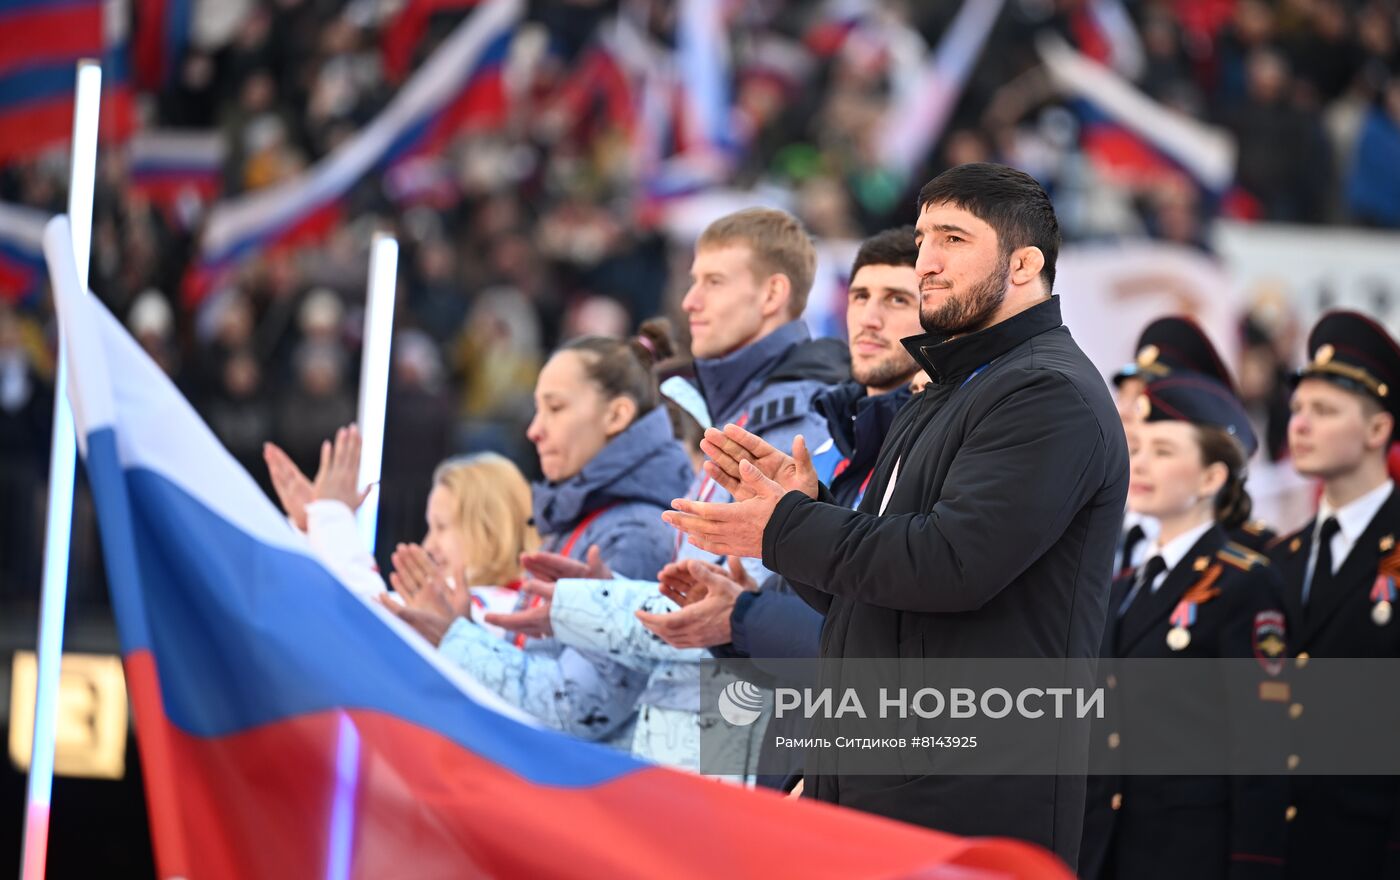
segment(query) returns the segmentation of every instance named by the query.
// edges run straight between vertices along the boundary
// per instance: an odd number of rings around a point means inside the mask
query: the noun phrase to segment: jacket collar
[[[928,333],[906,338],[902,342],[918,364],[927,372],[932,382],[942,385],[963,381],[968,375],[1040,333],[1062,325],[1058,296],[1051,296],[1048,300],[1033,306],[1006,320],[971,334],[950,339],[946,334]]]
[[[735,410],[757,391],[766,377],[794,346],[810,340],[810,332],[804,322],[792,321],[779,327],[766,336],[725,356],[695,361],[696,380],[712,417],[717,425],[736,416]]]
[[[663,507],[685,490],[688,460],[674,441],[669,415],[665,406],[658,406],[637,419],[622,432],[613,438],[573,477],[558,483],[540,481],[532,484],[532,504],[535,524],[542,534],[555,534],[571,528],[587,514],[609,503],[625,501],[649,501]]]
[[[907,383],[891,391],[875,396],[868,395],[864,386],[851,380],[833,387],[814,397],[814,406],[827,422],[829,433],[841,454],[849,458],[855,453],[877,453],[897,414],[913,395]]]

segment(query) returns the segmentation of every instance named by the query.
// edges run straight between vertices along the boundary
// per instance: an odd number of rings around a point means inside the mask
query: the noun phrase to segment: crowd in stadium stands
[[[670,1],[534,0],[528,12],[540,57],[504,127],[459,135],[443,152],[388,175],[369,175],[351,191],[338,224],[317,242],[260,255],[195,308],[181,294],[206,205],[184,201],[165,211],[130,190],[121,149],[100,153],[90,285],[183,389],[231,452],[264,483],[263,442],[275,439],[306,472],[314,472],[320,441],[354,418],[366,245],[375,228],[393,228],[404,244],[384,469],[383,544],[420,535],[433,464],[455,452],[497,450],[539,474],[524,431],[533,411],[531,393],[546,352],[579,333],[622,335],[675,306],[689,250],[671,245],[629,182],[624,132],[596,107],[574,112],[557,99],[601,25],[622,12],[664,42],[675,27]],[[1037,34],[1056,30],[1084,53],[1105,59],[1120,48],[1122,34],[1095,21],[1079,0],[1013,0],[1006,5],[941,141],[906,185],[873,162],[872,139],[897,66],[916,63],[950,23],[957,3],[890,3],[881,41],[833,27],[820,3],[730,3],[734,126],[746,134],[733,185],[775,184],[795,191],[798,216],[816,238],[853,240],[912,218],[916,187],[944,168],[972,161],[1001,161],[1028,171],[1049,189],[1069,241],[1142,235],[1207,249],[1212,217],[1400,228],[1400,4],[1386,0],[1167,0],[1125,3],[1139,55],[1119,65],[1149,97],[1231,132],[1239,145],[1236,186],[1208,194],[1185,175],[1087,144],[1083,115],[1049,88],[1034,47]],[[247,0],[218,6],[220,20],[203,28],[223,37],[188,49],[167,89],[139,97],[144,127],[218,130],[225,143],[222,197],[263,189],[302,172],[381,112],[400,82],[386,74],[382,48],[390,4],[341,0]],[[52,315],[42,302],[0,307],[0,597],[30,597],[37,589],[39,522],[49,443],[54,347]],[[0,169],[0,201],[63,211],[67,157],[60,151]],[[1244,393],[1267,404],[1285,367],[1258,330],[1249,330]],[[469,9],[434,15],[412,54],[419,62]]]

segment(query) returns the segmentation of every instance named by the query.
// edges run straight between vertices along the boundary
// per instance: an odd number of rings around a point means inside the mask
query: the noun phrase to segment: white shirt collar
[[[1336,517],[1342,534],[1349,544],[1353,544],[1359,539],[1376,515],[1394,488],[1394,482],[1388,478],[1383,484],[1341,507],[1335,509],[1323,498],[1320,504],[1316,521],[1319,527],[1329,517]]]
[[[1159,533],[1160,527],[1156,519],[1134,511],[1130,510],[1125,512],[1123,529],[1125,533],[1136,525],[1142,529],[1146,539],[1155,540]]]
[[[1154,556],[1160,555],[1166,565],[1165,572],[1171,572],[1184,558],[1205,533],[1215,525],[1214,521],[1207,521],[1169,541],[1166,545],[1159,545],[1155,539],[1144,558],[1149,560]]]

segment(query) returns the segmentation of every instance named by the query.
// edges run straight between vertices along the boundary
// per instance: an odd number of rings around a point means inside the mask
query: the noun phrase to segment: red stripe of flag
[[[28,297],[35,287],[37,271],[31,267],[11,261],[0,253],[0,301],[8,301],[16,304]]]
[[[462,11],[476,6],[480,0],[408,0],[399,13],[383,32],[382,43],[384,67],[392,82],[400,82],[411,70],[414,53],[425,32],[432,17],[439,12]]]
[[[17,109],[0,113],[0,128],[5,134],[0,139],[0,165],[19,159],[25,158],[50,147],[65,143],[69,140],[73,121],[73,98],[70,94],[61,99],[23,106]]]
[[[135,0],[135,26],[132,42],[133,73],[137,83],[143,90],[158,90],[162,85],[166,75],[165,66],[164,36],[167,0]]]
[[[1051,854],[1015,840],[967,840],[811,801],[792,802],[773,792],[754,791],[658,767],[644,768],[596,785],[565,787],[533,783],[427,729],[382,712],[350,709],[296,716],[219,737],[194,737],[175,726],[163,711],[155,662],[146,650],[127,656],[124,667],[136,706],[147,786],[179,786],[179,801],[148,797],[161,877],[301,879],[325,874],[333,794],[344,780],[335,757],[344,715],[360,742],[353,765],[352,878],[398,877],[409,864],[415,876],[506,877],[666,877],[681,880],[782,876],[963,878],[1012,877],[1069,878]],[[706,834],[664,833],[678,822],[706,829]],[[154,748],[163,750],[164,762],[146,759]],[[161,810],[160,804],[179,804],[179,811]]]
[[[56,9],[19,12],[0,16],[0,34],[6,35],[0,41],[0,76],[22,67],[53,64],[56,60],[101,54],[102,46],[102,8],[100,4],[78,6],[62,6]]]
[[[497,127],[506,121],[508,104],[500,68],[496,66],[480,72],[459,95],[439,115],[420,144],[404,157],[439,151],[456,133]]]

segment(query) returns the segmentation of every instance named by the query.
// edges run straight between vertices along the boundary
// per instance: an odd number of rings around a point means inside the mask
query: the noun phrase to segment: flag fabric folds
[[[126,54],[126,4],[121,0],[0,0],[0,109],[0,166],[31,157],[66,144],[72,132],[76,62],[87,57],[100,60],[103,68],[103,103],[100,134],[104,141],[123,140],[130,134],[133,118]]]
[[[956,16],[925,63],[923,71],[902,92],[895,95],[881,123],[881,134],[877,141],[882,165],[901,179],[907,179],[938,143],[1001,12],[1004,0],[964,0]]]
[[[1044,37],[1037,46],[1052,80],[1064,91],[1083,102],[1086,150],[1099,156],[1103,162],[1130,170],[1146,170],[1149,174],[1164,168],[1180,168],[1208,193],[1224,193],[1233,183],[1237,150],[1234,139],[1227,132],[1202,123],[1150,99],[1119,74],[1075,50],[1059,38]]]
[[[68,2],[47,2],[43,0],[5,0],[0,6],[0,84],[0,126],[6,134],[0,138],[0,165],[28,157],[67,142],[72,132],[76,62],[81,58],[99,58],[103,48],[103,5],[101,0],[72,0]]]

